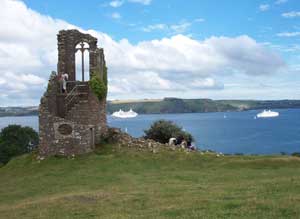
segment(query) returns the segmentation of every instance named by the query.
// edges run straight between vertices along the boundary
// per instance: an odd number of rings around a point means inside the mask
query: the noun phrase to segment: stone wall
[[[39,154],[43,156],[60,155],[69,156],[77,154],[81,154],[91,152],[94,148],[94,142],[92,142],[93,137],[92,128],[88,125],[84,125],[80,124],[58,117],[51,115],[49,112],[45,111],[39,115],[40,123],[40,137]]]
[[[116,128],[109,128],[105,137],[106,141],[111,142],[109,143],[115,144],[120,148],[132,148],[139,151],[150,151],[154,153],[159,153],[159,152],[167,150],[176,151],[195,152],[197,150],[194,148],[183,148],[182,146],[178,145],[177,146],[173,144],[169,145],[170,144],[163,144],[150,139],[140,138],[135,138],[126,133],[122,132],[120,129]]]
[[[76,80],[76,76],[75,67],[76,69],[75,61],[76,45],[83,41],[89,45],[89,62],[90,72],[93,72],[99,65],[99,52],[97,46],[97,39],[88,34],[84,34],[75,29],[73,30],[61,30],[57,36],[58,46],[58,74],[69,73],[69,80],[74,81]]]
[[[101,141],[101,137],[103,132],[106,132],[107,128],[106,111],[106,100],[104,99],[99,101],[98,99],[92,91],[93,90],[89,89],[88,94],[88,98],[83,100],[79,100],[67,114],[65,118],[68,120],[71,120],[77,123],[87,125],[93,126],[95,131],[95,136],[96,142],[100,142]]]

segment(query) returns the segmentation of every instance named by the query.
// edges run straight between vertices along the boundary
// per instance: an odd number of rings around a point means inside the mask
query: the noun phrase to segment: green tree
[[[191,134],[187,132],[182,130],[183,129],[171,121],[161,120],[157,120],[159,121],[154,122],[149,129],[144,131],[145,133],[145,138],[148,139],[152,139],[161,143],[168,143],[169,139],[171,138],[175,138],[177,139],[177,143],[179,144],[184,140],[186,140],[189,146],[193,142],[193,138]]]
[[[38,135],[36,131],[29,127],[22,127],[18,125],[10,125],[1,130],[0,137],[0,163],[5,164],[9,161],[12,157],[27,153],[35,149],[38,144]]]

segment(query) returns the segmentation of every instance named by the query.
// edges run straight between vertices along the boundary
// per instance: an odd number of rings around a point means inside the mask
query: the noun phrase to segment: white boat
[[[133,118],[137,116],[138,114],[131,109],[128,111],[124,111],[120,109],[119,111],[113,113],[112,115],[113,117],[122,118]]]
[[[280,115],[278,114],[280,113],[269,110],[265,110],[262,112],[257,114],[257,118],[264,118],[277,117]]]

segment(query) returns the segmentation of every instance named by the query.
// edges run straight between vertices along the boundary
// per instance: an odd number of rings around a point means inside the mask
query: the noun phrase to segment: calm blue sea
[[[230,112],[228,113],[204,113],[182,114],[171,114],[141,115],[132,119],[116,119],[109,116],[108,121],[109,125],[113,127],[118,127],[136,137],[142,136],[144,130],[150,127],[151,123],[159,119],[165,119],[173,121],[191,133],[195,138],[197,147],[201,149],[209,149],[223,153],[266,154],[277,154],[283,152],[287,153],[300,152],[300,109],[282,109],[276,110],[280,113],[279,117],[274,118],[254,119],[255,115],[261,111]],[[18,124],[30,126],[37,130],[38,128],[38,116],[28,116],[24,117],[4,117],[0,118],[0,129],[10,124]]]

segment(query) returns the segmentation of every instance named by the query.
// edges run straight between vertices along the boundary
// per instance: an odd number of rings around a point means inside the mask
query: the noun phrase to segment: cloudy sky
[[[57,58],[57,48],[56,35],[59,30],[74,28],[87,32],[97,37],[99,46],[104,48],[109,71],[109,99],[131,99],[172,97],[189,98],[234,99],[300,99],[300,0],[200,0],[183,1],[179,0],[115,0],[111,1],[97,0],[82,1],[78,0],[0,0],[0,106],[37,105],[41,96],[45,89],[50,72],[56,70]]]

